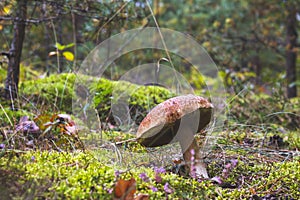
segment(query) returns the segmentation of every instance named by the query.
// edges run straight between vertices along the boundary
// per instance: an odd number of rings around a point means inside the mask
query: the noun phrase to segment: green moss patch
[[[148,166],[133,166],[126,168],[120,164],[109,164],[109,157],[106,156],[112,153],[103,149],[97,158],[93,152],[80,153],[78,152],[69,153],[47,152],[29,152],[18,154],[6,153],[1,159],[1,172],[11,169],[18,169],[18,179],[15,180],[15,187],[21,187],[22,183],[27,183],[28,187],[22,193],[16,193],[12,194],[13,188],[8,187],[5,192],[15,197],[22,196],[30,194],[35,197],[53,199],[53,198],[64,199],[112,199],[116,182],[121,179],[126,181],[133,177],[136,181],[136,191],[135,195],[141,194],[145,194],[149,195],[150,199],[163,199],[167,197],[171,199],[221,199],[228,198],[230,199],[264,197],[270,196],[275,198],[284,197],[289,199],[296,198],[300,195],[299,187],[300,181],[300,170],[299,159],[288,160],[284,162],[267,162],[259,164],[254,160],[247,160],[240,157],[237,165],[229,174],[226,178],[222,178],[222,184],[218,184],[210,180],[198,180],[191,178],[186,178],[170,171],[160,168]],[[222,176],[220,162],[215,161],[210,163],[209,170],[212,176]],[[6,174],[2,173],[2,179],[8,178],[13,174]],[[225,161],[226,164],[231,161]]]
[[[114,125],[115,122],[112,116],[111,109],[111,104],[115,104],[116,109],[126,109],[126,105],[129,110],[130,115],[134,122],[139,123],[154,106],[176,95],[166,89],[161,87],[155,86],[145,86],[133,84],[125,81],[110,81],[105,79],[101,79],[95,83],[91,86],[91,90],[95,95],[93,101],[94,105],[97,109],[100,114],[101,119],[109,119]],[[127,114],[127,110],[120,110]]]
[[[58,110],[62,111],[71,112],[72,107],[69,105],[72,105],[72,98],[76,98],[73,88],[74,83],[76,78],[75,74],[62,74],[58,75],[52,75],[46,78],[36,80],[26,81],[20,84],[20,95],[24,98],[29,102],[42,109],[49,111],[58,111]]]
[[[102,122],[110,122],[114,125],[116,123],[112,115],[111,104],[126,103],[130,112],[131,118],[138,124],[152,107],[175,95],[164,88],[156,86],[142,86],[123,81],[112,81],[103,78],[99,79],[82,75],[66,74],[52,75],[46,78],[36,80],[26,81],[20,84],[20,95],[21,103],[17,106],[21,105],[22,109],[32,110],[38,110],[38,112],[64,112],[77,114],[81,112],[90,113],[95,113],[95,108],[96,108]],[[72,108],[72,103],[75,103],[74,110]],[[82,101],[86,105],[81,105]],[[96,117],[93,121],[97,121]]]

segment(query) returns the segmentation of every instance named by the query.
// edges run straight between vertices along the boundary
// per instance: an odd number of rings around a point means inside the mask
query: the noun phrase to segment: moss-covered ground
[[[271,97],[262,97],[251,94],[235,100],[230,103],[231,111],[224,127],[214,134],[215,141],[205,153],[205,161],[207,165],[210,179],[200,179],[189,177],[184,169],[180,154],[180,149],[175,145],[152,149],[145,148],[136,143],[134,139],[134,129],[130,133],[122,132],[115,120],[111,115],[111,99],[114,91],[121,95],[124,90],[129,94],[128,103],[132,116],[137,124],[153,106],[175,95],[163,88],[155,86],[139,86],[130,84],[126,82],[122,83],[82,76],[80,80],[81,87],[73,88],[77,77],[73,74],[62,74],[43,79],[23,82],[20,87],[20,97],[13,105],[19,111],[12,111],[9,106],[11,102],[1,100],[0,117],[0,199],[117,199],[118,189],[126,188],[124,194],[129,199],[289,199],[298,199],[300,195],[300,160],[299,153],[300,145],[299,122],[299,99],[285,100],[279,96]],[[47,131],[48,136],[38,137],[18,132],[14,130],[21,116],[27,115],[31,120],[47,122],[54,113],[69,113],[80,128],[78,136],[84,147],[77,144],[78,140],[64,135],[60,129],[52,129]],[[91,95],[92,104],[87,110],[96,109],[99,116],[99,129],[93,130],[86,126],[84,120],[77,118],[70,105],[74,99],[87,98]]]

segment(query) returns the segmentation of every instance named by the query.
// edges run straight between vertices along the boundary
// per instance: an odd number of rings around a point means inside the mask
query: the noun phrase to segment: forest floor
[[[99,119],[96,124],[100,124],[98,129],[91,129],[73,115],[69,114],[60,115],[60,113],[70,113],[68,105],[74,94],[65,81],[73,79],[67,75],[61,75],[62,81],[50,86],[51,78],[39,81],[36,85],[48,84],[47,88],[37,86],[33,89],[33,83],[29,81],[24,83],[20,91],[27,101],[19,100],[17,104],[23,108],[18,111],[11,111],[7,106],[9,102],[1,104],[0,114],[1,120],[0,131],[1,135],[0,154],[0,193],[1,199],[141,199],[289,199],[298,199],[300,195],[300,164],[299,99],[287,100],[274,97],[245,96],[231,104],[228,116],[223,127],[211,133],[208,128],[209,139],[207,145],[202,149],[210,178],[191,177],[185,169],[185,164],[182,159],[180,147],[177,143],[156,148],[146,148],[138,144],[135,140],[135,134],[122,131],[122,128],[110,122],[108,100],[104,100],[111,95],[102,96],[103,90],[107,91],[109,82],[101,81],[91,88],[102,94],[93,100],[102,102],[102,106],[96,106],[99,112]],[[142,96],[140,101],[137,97],[131,105],[141,105],[137,109],[143,110]],[[161,100],[169,98],[170,94],[164,93],[165,96],[152,97]],[[65,97],[57,96],[61,91],[65,93]],[[57,119],[61,119],[63,115],[63,123],[58,123]],[[81,128],[74,130],[74,124]],[[199,142],[204,138],[196,137]],[[145,92],[153,92],[151,88]],[[277,113],[277,108],[281,108]],[[72,120],[68,121],[69,116]]]

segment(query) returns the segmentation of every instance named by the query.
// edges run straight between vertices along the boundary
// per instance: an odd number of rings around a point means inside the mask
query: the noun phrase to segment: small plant
[[[220,176],[216,176],[211,179],[212,180],[216,182],[220,185],[221,185],[225,182],[223,181],[226,180],[232,172],[235,167],[237,167],[238,161],[239,160],[234,159],[230,160],[230,162],[225,165],[221,175]]]
[[[72,52],[64,50],[72,47],[76,44],[72,43],[65,45],[63,45],[57,42],[55,45],[56,49],[58,50],[56,51],[49,52],[49,56],[55,56],[53,55],[61,56],[61,55],[65,57],[65,59],[69,61],[73,61],[74,59],[74,54]]]

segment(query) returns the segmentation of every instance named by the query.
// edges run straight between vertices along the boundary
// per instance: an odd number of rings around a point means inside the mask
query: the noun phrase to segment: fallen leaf
[[[133,199],[135,200],[149,200],[149,195],[147,194],[140,194]]]
[[[182,162],[183,161],[179,159],[175,159],[174,161],[173,159],[173,163],[177,165],[181,164]]]
[[[136,191],[136,182],[134,178],[129,179],[131,180],[124,180],[122,179],[118,180],[114,188],[114,198],[115,200],[119,199],[126,200],[134,200],[134,194]]]
[[[53,121],[58,123],[58,127],[59,126],[61,131],[60,132],[71,136],[72,135],[77,135],[77,128],[74,121],[72,120],[70,115],[66,114],[57,114],[59,115],[54,115],[53,120]]]
[[[29,120],[29,117],[27,116],[22,116],[20,119],[18,124],[16,125],[15,130],[15,131],[20,132],[26,133],[29,134],[36,134],[40,133],[40,129],[36,124],[34,121]]]
[[[40,115],[36,117],[35,116],[34,121],[40,129],[41,131],[45,131],[47,128],[53,124],[50,120],[51,120],[51,117],[48,115]]]

